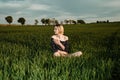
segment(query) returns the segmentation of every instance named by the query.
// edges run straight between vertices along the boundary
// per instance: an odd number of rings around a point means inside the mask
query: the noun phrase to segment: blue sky
[[[84,21],[88,23],[91,22],[96,22],[98,20],[105,20],[116,21],[120,21],[120,0],[0,0],[0,24],[6,24],[5,17],[11,15],[13,17],[14,21],[13,23],[16,24],[19,17],[24,17],[26,20],[26,24],[34,24],[34,20],[37,19],[39,20],[40,23],[41,18],[55,18],[60,21],[62,21],[66,19],[75,19],[73,20],[81,19],[86,20]]]

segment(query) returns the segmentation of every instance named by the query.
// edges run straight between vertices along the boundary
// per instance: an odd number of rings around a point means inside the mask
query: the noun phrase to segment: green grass
[[[53,31],[53,27],[51,26],[44,27],[40,26],[29,26],[31,27],[23,26],[25,27],[19,26],[8,26],[0,27],[0,80],[119,80],[120,78],[120,28],[120,24],[118,23],[111,23],[109,24],[95,24],[75,25],[65,25],[65,34],[70,37],[69,38],[70,52],[71,53],[78,51],[82,51],[83,55],[80,57],[65,58],[61,57],[57,58],[52,56],[53,52],[51,51],[50,40],[51,36],[54,34]]]

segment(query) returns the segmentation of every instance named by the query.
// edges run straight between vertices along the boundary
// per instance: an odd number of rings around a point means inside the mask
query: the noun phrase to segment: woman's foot
[[[71,55],[71,56],[78,57],[82,55],[82,53],[83,52],[79,51],[77,52],[76,52],[72,54]]]

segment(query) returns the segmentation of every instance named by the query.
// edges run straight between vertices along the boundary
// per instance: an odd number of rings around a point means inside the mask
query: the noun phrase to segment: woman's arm
[[[51,44],[52,50],[53,52],[57,52],[58,50],[56,47],[56,45],[53,40],[53,38],[51,38]]]
[[[60,46],[63,50],[65,50],[65,46],[59,41],[61,40],[55,39],[52,40],[56,43],[54,44],[56,44]]]
[[[55,36],[57,35],[53,35],[52,38],[55,44],[59,45],[60,46],[62,50],[64,50],[68,49],[68,45],[69,44],[63,45],[60,41],[58,37]],[[63,37],[65,41],[67,41],[68,44],[68,37],[66,36]]]

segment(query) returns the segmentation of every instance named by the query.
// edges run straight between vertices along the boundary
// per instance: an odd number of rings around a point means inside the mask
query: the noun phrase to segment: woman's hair
[[[64,34],[64,27],[62,25],[58,24],[56,24],[55,27],[57,27],[59,31],[59,34]]]

